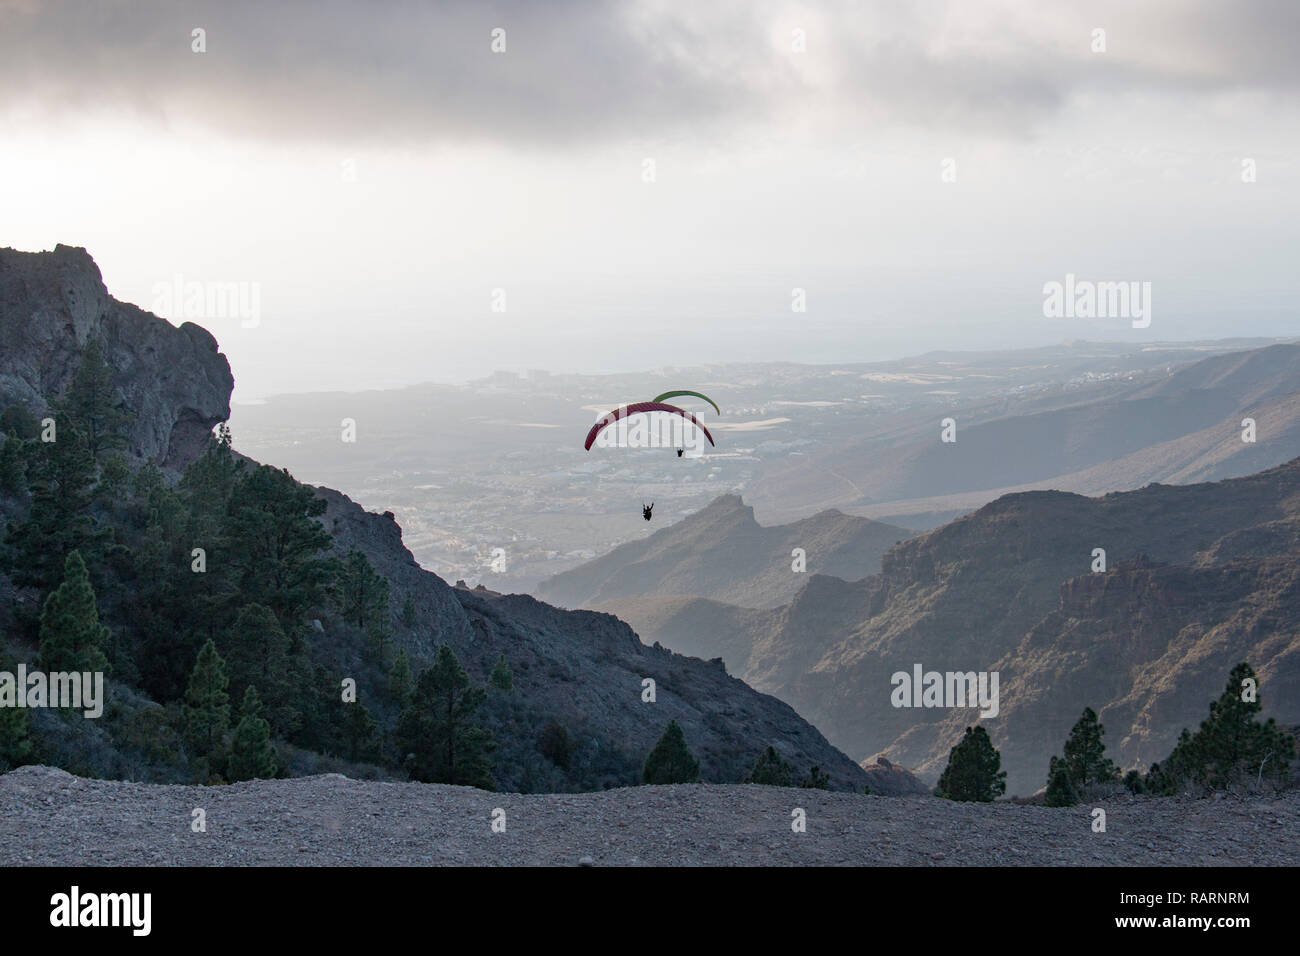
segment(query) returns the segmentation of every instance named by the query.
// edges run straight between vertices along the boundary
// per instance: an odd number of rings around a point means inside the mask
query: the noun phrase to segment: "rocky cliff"
[[[61,394],[76,368],[79,351],[91,340],[98,341],[111,368],[122,405],[132,413],[127,452],[135,459],[149,459],[166,467],[181,469],[198,453],[212,428],[229,417],[233,376],[211,333],[190,322],[178,327],[133,305],[117,301],[108,293],[97,265],[85,249],[59,245],[50,253],[30,253],[0,248],[0,406],[20,402],[36,414],[44,414],[53,398]]]

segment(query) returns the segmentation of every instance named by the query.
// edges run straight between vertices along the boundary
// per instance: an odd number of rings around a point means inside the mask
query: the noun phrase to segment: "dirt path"
[[[1107,832],[1091,831],[1091,806],[1057,809],[1027,806],[958,804],[932,798],[894,798],[751,786],[700,785],[634,788],[579,795],[492,794],[464,787],[355,781],[334,775],[213,787],[152,785],[82,779],[51,768],[24,768],[0,777],[0,865],[577,865],[586,858],[596,865],[819,864],[932,866],[983,864],[1078,865],[1300,865],[1300,790],[1276,798],[1170,799],[1122,797],[1106,802]],[[793,833],[791,811],[798,806],[806,811],[807,832]],[[492,832],[493,809],[505,810],[505,833]],[[193,810],[205,810],[206,833],[192,830]]]

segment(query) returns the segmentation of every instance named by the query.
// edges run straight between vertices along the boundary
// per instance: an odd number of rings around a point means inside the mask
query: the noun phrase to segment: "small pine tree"
[[[266,691],[268,716],[277,733],[284,735],[293,722],[292,715],[285,712],[292,696],[290,685],[290,639],[284,632],[276,615],[264,605],[250,603],[240,609],[229,629],[220,635],[218,649],[226,666],[226,672],[229,679],[228,690],[233,699],[242,699],[247,688],[256,683]]]
[[[49,671],[104,672],[109,668],[104,650],[109,641],[108,628],[100,624],[95,594],[90,582],[88,571],[79,551],[73,550],[66,559],[64,581],[47,598],[42,609],[40,624],[40,654],[42,666]]]
[[[948,763],[940,779],[936,792],[938,796],[957,801],[991,802],[1006,791],[1006,773],[1000,769],[1001,758],[999,752],[994,748],[986,731],[982,726],[967,727],[963,738],[950,752]]]
[[[99,500],[114,503],[122,500],[122,494],[131,476],[129,466],[124,455],[118,452],[109,455],[100,467],[99,482],[95,490],[95,495]]]
[[[404,708],[409,702],[413,686],[413,677],[408,654],[404,648],[399,648],[389,671],[388,689],[391,697],[399,707]]]
[[[783,760],[773,746],[769,745],[756,761],[749,775],[744,779],[743,783],[787,787],[792,786],[793,780],[792,770],[789,764]]]
[[[31,440],[37,438],[40,433],[40,424],[36,417],[24,404],[14,404],[5,408],[0,414],[0,432],[16,434],[21,440]]]
[[[1105,757],[1104,728],[1099,722],[1097,715],[1091,708],[1085,708],[1080,718],[1073,727],[1064,747],[1063,765],[1075,789],[1081,790],[1094,783],[1112,782],[1118,775],[1114,763]]]
[[[1134,769],[1129,771],[1124,777],[1123,782],[1126,788],[1133,794],[1143,794],[1147,790],[1145,782],[1141,773],[1138,770]]]
[[[236,477],[222,524],[228,570],[243,600],[264,605],[274,611],[286,633],[293,634],[311,607],[323,600],[335,563],[320,554],[334,544],[329,533],[317,519],[328,506],[312,489],[297,482],[288,471],[262,465]]]
[[[504,692],[510,692],[513,688],[513,679],[512,674],[504,655],[500,655],[492,670],[489,679],[493,687]]]
[[[336,570],[334,585],[342,615],[345,621],[363,629],[376,625],[384,625],[388,622],[389,582],[374,570],[365,554],[353,548]]]
[[[60,410],[85,433],[91,453],[97,459],[104,450],[124,447],[126,443],[126,431],[132,416],[118,401],[112,377],[112,369],[108,366],[99,343],[91,339],[83,349],[81,362],[60,405]]]
[[[33,761],[35,754],[33,745],[29,737],[30,722],[27,710],[10,707],[0,707],[0,773],[4,773]]]
[[[489,790],[495,789],[489,756],[495,745],[491,733],[473,724],[474,714],[487,696],[486,689],[472,685],[469,676],[450,647],[443,644],[433,664],[420,675],[410,702],[399,718],[395,736],[401,751],[407,755],[406,763],[412,778],[420,781],[467,785]]]
[[[222,760],[224,737],[230,723],[230,703],[227,691],[228,681],[224,664],[213,641],[209,639],[199,652],[184,700],[183,711],[186,743],[197,758],[206,758],[214,771],[218,770]]]
[[[660,785],[698,782],[700,778],[700,762],[689,750],[682,730],[675,720],[670,720],[664,732],[648,756],[643,768],[642,779],[645,784]]]
[[[539,749],[544,756],[561,769],[569,770],[572,756],[572,742],[566,728],[560,723],[552,721],[545,727],[539,740]]]
[[[1246,661],[1233,668],[1222,696],[1210,704],[1210,715],[1195,735],[1184,729],[1175,747],[1163,764],[1153,766],[1146,780],[1148,791],[1164,795],[1175,794],[1191,783],[1218,790],[1240,782],[1252,783],[1266,776],[1280,784],[1286,781],[1295,750],[1295,738],[1278,728],[1273,717],[1261,723],[1255,719],[1262,708],[1255,672]],[[1256,688],[1253,694],[1246,694],[1247,685]]]
[[[1233,668],[1221,698],[1211,704],[1209,720],[1203,722],[1198,734],[1203,764],[1200,776],[1205,784],[1214,788],[1226,787],[1242,779],[1269,776],[1283,782],[1295,750],[1294,738],[1277,727],[1275,719],[1260,722],[1255,719],[1262,709],[1256,674],[1246,661]],[[1249,700],[1244,689],[1249,682],[1257,688]]]
[[[31,495],[31,507],[26,521],[10,529],[7,536],[12,548],[9,563],[14,584],[48,591],[58,586],[68,554],[78,549],[94,563],[105,534],[98,530],[90,510],[94,498],[95,464],[84,434],[72,424],[59,425],[56,441],[31,443],[25,452],[27,485]]]
[[[270,741],[270,724],[260,716],[261,704],[255,686],[250,684],[245,693],[241,709],[242,716],[233,734],[229,764],[229,780],[235,781],[273,778],[276,774],[275,753]]]
[[[1072,806],[1078,803],[1079,797],[1068,769],[1065,763],[1053,757],[1049,774],[1049,783],[1046,790],[1045,801],[1048,807],[1065,807]]]
[[[393,641],[386,625],[378,619],[373,619],[366,627],[365,653],[362,658],[382,670],[387,670],[391,665],[391,661]]]
[[[408,594],[404,599],[400,614],[401,623],[408,629],[412,629],[418,624],[418,618],[416,608],[412,597]]]
[[[359,701],[341,705],[345,707],[345,714],[342,724],[346,755],[349,760],[363,762],[375,762],[380,759],[381,751],[378,735],[378,725],[368,708]]]
[[[830,790],[830,780],[829,775],[823,772],[818,765],[814,765],[810,770],[808,776],[803,779],[800,783],[800,787],[804,789]]]
[[[1185,727],[1169,756],[1163,763],[1153,763],[1146,777],[1146,792],[1163,796],[1172,796],[1182,791],[1193,781],[1199,779],[1204,761],[1201,751],[1201,740]]]
[[[19,438],[16,432],[10,431],[5,436],[3,445],[0,445],[0,495],[11,497],[18,497],[26,493],[26,465],[23,449],[23,440]]]

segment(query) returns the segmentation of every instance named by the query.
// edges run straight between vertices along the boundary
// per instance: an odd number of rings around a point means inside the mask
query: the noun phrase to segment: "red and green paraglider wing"
[[[593,425],[587,435],[584,446],[586,450],[590,449],[603,429],[619,420],[628,418],[633,415],[654,412],[664,412],[681,416],[699,427],[711,445],[716,445],[707,428],[691,413],[676,406],[656,401],[652,402],[638,402],[617,408],[605,415]]]
[[[699,392],[686,390],[673,390],[664,393],[654,398],[652,402],[659,403],[671,398],[683,396],[689,396],[698,398],[703,400],[712,406],[720,416],[720,410],[717,404],[707,396]]]

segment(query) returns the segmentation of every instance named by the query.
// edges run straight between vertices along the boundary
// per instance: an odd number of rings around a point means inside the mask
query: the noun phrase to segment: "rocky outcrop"
[[[80,352],[91,339],[100,343],[123,405],[132,413],[126,452],[136,460],[149,459],[167,468],[182,469],[198,453],[212,428],[230,416],[231,370],[211,333],[189,321],[178,327],[135,306],[117,301],[108,293],[98,268],[85,249],[59,245],[50,253],[29,253],[0,248],[0,407],[21,402],[39,417],[62,392],[78,366]]]
[[[892,763],[882,755],[875,758],[862,761],[861,766],[867,775],[870,793],[883,796],[925,796],[931,794],[931,788],[908,770]]]

